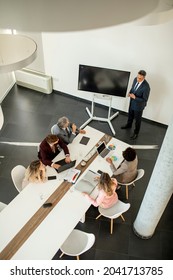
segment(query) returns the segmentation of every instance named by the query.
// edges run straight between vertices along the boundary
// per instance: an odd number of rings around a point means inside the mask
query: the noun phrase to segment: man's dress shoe
[[[138,136],[138,134],[133,134],[130,138],[130,139],[135,140]]]
[[[131,128],[131,126],[125,125],[126,126],[121,126],[121,129],[126,129]]]

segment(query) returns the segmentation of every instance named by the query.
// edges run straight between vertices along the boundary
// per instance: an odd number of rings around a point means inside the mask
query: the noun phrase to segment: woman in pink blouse
[[[94,199],[88,195],[90,194],[84,193],[84,194],[91,202],[95,207],[99,206],[103,208],[109,208],[113,206],[118,200],[118,197],[116,192],[117,186],[118,186],[117,181],[115,178],[111,178],[108,173],[104,173],[104,171],[99,178],[98,176],[99,183],[98,187],[99,191],[97,198],[95,199]]]

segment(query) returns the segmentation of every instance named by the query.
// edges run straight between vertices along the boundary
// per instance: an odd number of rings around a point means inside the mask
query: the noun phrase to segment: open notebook
[[[92,172],[94,171],[89,170],[85,175],[74,187],[74,189],[75,189],[81,192],[85,192],[89,194],[91,194],[91,193],[95,188],[98,184],[98,180],[94,179],[99,176],[99,174]]]

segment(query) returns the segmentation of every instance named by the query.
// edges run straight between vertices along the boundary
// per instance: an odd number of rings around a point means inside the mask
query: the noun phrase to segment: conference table
[[[91,204],[81,192],[75,189],[75,184],[79,183],[88,170],[95,172],[99,169],[112,175],[110,166],[105,159],[95,153],[93,157],[87,162],[86,166],[81,166],[81,161],[90,151],[94,147],[98,145],[101,141],[105,141],[108,145],[111,144],[115,146],[114,154],[116,155],[116,160],[114,163],[117,168],[122,160],[122,151],[130,145],[121,141],[91,127],[87,126],[85,135],[81,134],[77,135],[71,144],[68,145],[71,159],[76,161],[75,167],[81,171],[80,176],[74,184],[63,180],[67,175],[68,170],[58,173],[54,168],[47,166],[46,169],[47,176],[56,175],[56,179],[47,181],[43,183],[31,183],[20,192],[6,207],[0,214],[0,259],[29,260],[51,260],[71,232],[86,213]],[[62,150],[59,155],[55,157],[54,162],[64,158],[64,154]],[[90,141],[85,145],[80,143],[83,137],[88,137]],[[53,207],[43,208],[44,202],[51,202]],[[96,197],[98,192],[97,186],[92,193],[92,197]]]

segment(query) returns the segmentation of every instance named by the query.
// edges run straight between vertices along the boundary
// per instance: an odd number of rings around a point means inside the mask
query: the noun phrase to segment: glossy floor
[[[56,123],[58,118],[64,115],[68,117],[79,126],[83,124],[88,118],[86,110],[86,106],[90,107],[90,103],[84,100],[74,98],[69,95],[55,92],[49,95],[44,94],[20,87],[14,86],[1,104],[5,119],[4,124],[0,133],[0,141],[21,143],[17,145],[4,144],[0,143],[0,154],[5,157],[0,159],[0,201],[8,204],[17,194],[17,192],[12,182],[10,173],[12,168],[17,164],[21,164],[27,167],[31,161],[37,158],[37,149],[34,144],[40,142],[46,135],[50,133],[51,126]],[[129,200],[131,206],[128,212],[124,214],[125,222],[120,219],[116,219],[114,223],[114,231],[112,235],[109,234],[110,221],[102,217],[97,220],[94,219],[98,214],[97,208],[91,206],[87,212],[86,217],[86,222],[77,224],[77,228],[89,232],[93,232],[96,237],[96,241],[93,247],[87,252],[81,255],[81,259],[100,260],[118,259],[122,260],[133,259],[173,259],[173,224],[172,205],[173,199],[170,200],[152,238],[147,240],[143,240],[137,237],[133,232],[133,223],[137,214],[160,149],[150,150],[143,150],[141,149],[137,151],[139,162],[139,167],[145,170],[145,176],[138,182],[134,188],[130,188],[129,195]],[[161,145],[165,135],[166,127],[159,124],[143,120],[140,134],[138,138],[134,140],[129,140],[133,130],[122,130],[120,127],[126,123],[127,117],[125,113],[120,112],[118,116],[111,121],[116,132],[116,138],[133,145]],[[111,131],[107,123],[98,121],[92,121],[89,125],[111,135]],[[105,107],[96,106],[96,116],[107,117],[107,111]],[[122,188],[118,191],[119,199],[126,201],[124,189]],[[53,259],[59,259],[59,250]],[[62,259],[75,259],[64,255]]]

